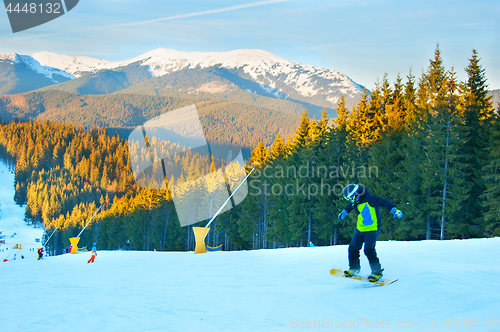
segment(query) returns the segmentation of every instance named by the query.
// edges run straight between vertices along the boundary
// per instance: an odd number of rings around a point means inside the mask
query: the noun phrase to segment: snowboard
[[[369,281],[367,277],[355,276],[349,278],[347,279],[351,279],[358,280],[368,282],[368,283],[381,286],[391,284],[398,280],[396,279],[380,279],[379,281],[373,282]],[[344,271],[339,269],[332,269],[331,268],[330,273],[335,276],[347,278],[344,275]]]

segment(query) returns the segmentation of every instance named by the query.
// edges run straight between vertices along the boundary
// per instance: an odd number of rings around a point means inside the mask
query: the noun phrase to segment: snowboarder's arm
[[[390,200],[384,199],[380,197],[372,195],[371,194],[369,198],[368,196],[368,201],[370,205],[378,207],[384,207],[390,211],[393,214],[394,218],[401,219],[403,216],[403,214]]]
[[[338,215],[338,219],[342,221],[348,214],[352,211],[353,207],[351,203],[349,203],[343,211]]]
[[[349,203],[348,204],[345,208],[344,210],[348,213],[350,213],[354,208],[353,204]]]
[[[390,211],[392,208],[396,207],[391,201],[377,196],[373,195],[370,194],[367,198],[367,202],[372,206],[375,207],[383,207]]]

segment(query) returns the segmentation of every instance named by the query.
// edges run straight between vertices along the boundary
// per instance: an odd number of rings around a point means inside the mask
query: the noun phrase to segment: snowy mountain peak
[[[160,62],[164,62],[184,60],[194,65],[209,66],[220,64],[225,67],[259,66],[263,64],[284,63],[292,64],[293,62],[277,56],[267,51],[256,49],[241,49],[225,52],[185,52],[172,49],[159,48],[141,55],[129,61],[130,62],[138,61],[142,60]]]
[[[114,63],[110,61],[97,59],[86,56],[71,56],[58,54],[44,51],[30,55],[30,56],[41,64],[45,66],[59,69],[68,73],[75,77],[80,77],[82,72],[86,72],[110,68],[114,68]]]
[[[143,65],[148,67],[153,76],[159,77],[178,70],[198,67],[203,68],[218,66],[228,69],[241,69],[244,74],[254,81],[269,89],[273,89],[278,95],[283,95],[284,86],[292,87],[299,95],[306,97],[312,97],[323,94],[322,99],[334,104],[340,99],[340,93],[352,97],[361,94],[363,87],[355,83],[344,74],[335,70],[302,64],[285,59],[263,50],[255,49],[241,49],[225,52],[185,52],[169,49],[160,48],[119,64],[124,65],[139,61]],[[341,91],[337,94],[333,95],[335,91]]]
[[[86,56],[71,56],[58,54],[50,52],[41,52],[26,56],[8,54],[0,55],[0,58],[23,62],[32,69],[45,75],[50,78],[56,73],[69,78],[79,77],[88,72],[94,72],[105,69],[110,70],[135,64],[146,67],[153,77],[160,77],[180,70],[216,67],[222,69],[228,77],[238,77],[240,87],[250,92],[281,99],[289,99],[313,104],[322,107],[335,108],[343,93],[348,104],[352,105],[363,93],[363,87],[357,84],[344,74],[335,70],[300,63],[288,60],[264,50],[256,49],[241,49],[224,52],[187,52],[163,48],[158,48],[128,60],[115,62],[93,58]]]
[[[15,63],[22,64],[31,70],[38,73],[43,75],[50,79],[56,83],[57,83],[54,77],[56,75],[61,76],[68,79],[72,79],[76,77],[75,76],[63,70],[55,68],[52,66],[47,66],[41,65],[39,61],[30,56],[17,54],[18,53],[11,53],[7,54],[0,55],[0,59],[9,60]]]
[[[0,60],[9,60],[14,62],[16,58],[16,53],[8,53],[6,54],[0,54]]]

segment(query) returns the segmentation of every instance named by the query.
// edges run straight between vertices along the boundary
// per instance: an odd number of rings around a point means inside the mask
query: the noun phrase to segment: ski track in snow
[[[22,250],[27,254],[24,260],[0,262],[0,327],[2,331],[264,331],[333,330],[336,322],[357,331],[387,330],[430,331],[450,330],[483,331],[500,331],[500,322],[493,328],[477,328],[478,319],[484,327],[485,319],[499,318],[500,238],[444,241],[399,242],[395,241],[379,242],[376,247],[387,278],[399,278],[397,282],[388,286],[374,287],[368,283],[330,276],[330,268],[345,268],[347,263],[347,246],[320,247],[230,252],[214,252],[196,255],[190,252],[99,251],[94,264],[86,264],[91,253],[69,254],[36,260],[36,253],[27,248],[36,246],[32,239],[41,236],[42,231],[25,225],[23,221],[24,209],[13,203],[13,175],[1,164],[0,199],[2,211],[0,226],[9,242],[0,248],[12,247],[14,242],[27,241]],[[459,325],[463,318],[474,320],[476,328],[447,328],[443,325],[449,317],[451,325],[456,317]],[[369,274],[367,259],[362,256],[362,274]],[[415,322],[422,322],[422,328],[404,328]],[[8,234],[14,230],[19,233],[11,241]],[[429,323],[437,320],[439,329],[429,327]],[[0,252],[2,261],[7,252]],[[386,328],[389,321],[393,328]],[[403,328],[397,328],[399,322]]]

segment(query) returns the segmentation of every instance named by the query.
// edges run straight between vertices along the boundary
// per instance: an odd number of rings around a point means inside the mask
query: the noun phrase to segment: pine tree
[[[337,216],[340,212],[345,207],[346,203],[342,196],[342,190],[345,185],[352,182],[352,179],[348,179],[347,169],[353,166],[350,159],[352,155],[349,153],[357,150],[355,143],[352,139],[348,130],[349,122],[353,117],[345,106],[345,100],[343,95],[337,105],[337,118],[333,120],[333,125],[326,134],[327,141],[324,154],[326,158],[325,163],[328,167],[328,183],[331,187],[331,191],[330,202],[325,203],[326,207],[325,216],[331,218],[331,223],[324,225],[324,229],[321,233],[330,235],[330,244],[336,245],[341,243],[341,239],[348,236],[352,229],[346,229],[343,223],[337,220]]]
[[[368,165],[364,170],[365,176],[360,179],[364,185],[368,187],[375,195],[389,199],[406,213],[405,208],[408,201],[408,196],[404,195],[403,186],[400,176],[403,171],[403,165],[404,155],[401,148],[402,138],[402,131],[391,132],[384,134],[381,139],[371,145],[368,153],[370,157]],[[405,233],[406,220],[395,220],[391,217],[385,211],[381,210],[383,219],[382,223],[384,232],[381,239],[400,239],[401,233]]]
[[[287,153],[288,149],[286,142],[283,140],[280,133],[278,133],[271,147],[270,156],[273,160],[282,157]]]
[[[269,158],[270,156],[270,152],[268,148],[264,146],[264,144],[261,140],[253,149],[251,153],[251,157],[249,161],[250,164],[254,166],[263,166]]]
[[[437,46],[435,50],[434,57],[430,62],[427,72],[423,73],[419,83],[419,87],[417,97],[418,113],[417,120],[426,121],[429,116],[437,115],[441,109],[446,108],[447,102],[447,74],[444,67],[439,46]]]
[[[406,128],[413,129],[417,123],[416,99],[415,78],[410,69],[410,71],[407,77],[407,81],[404,87],[404,100],[405,120],[405,124]]]
[[[356,142],[356,145],[366,147],[369,143],[374,141],[379,138],[380,130],[380,124],[379,122],[380,118],[376,112],[378,110],[380,99],[380,92],[378,86],[369,96],[369,92],[365,90],[363,95],[354,109],[354,111],[349,114],[347,128],[353,142]]]
[[[393,132],[402,130],[406,128],[407,123],[406,116],[405,103],[402,80],[398,74],[396,81],[394,85],[394,89],[391,94],[390,99],[385,101],[387,104],[385,108],[385,115],[386,123],[383,130],[386,132],[388,131]]]
[[[311,121],[309,117],[308,111],[306,108],[303,113],[299,124],[292,138],[291,142],[290,147],[292,151],[296,151],[301,149],[305,147],[310,133],[310,123]]]
[[[482,170],[488,163],[489,156],[485,150],[488,146],[489,132],[492,124],[493,110],[491,99],[487,94],[487,86],[485,72],[481,65],[477,52],[473,49],[471,58],[467,68],[465,69],[468,75],[468,79],[460,85],[460,100],[457,112],[463,119],[463,124],[467,132],[468,138],[468,143],[465,148],[466,152],[470,157],[468,163],[468,181],[473,184],[469,197],[466,202],[466,208],[464,211],[472,223],[477,225],[482,223],[484,217],[482,213],[482,201],[480,198],[485,189],[483,178]]]

